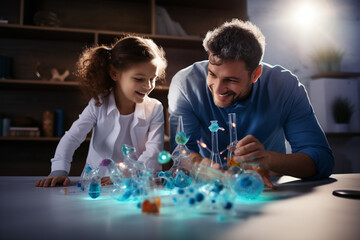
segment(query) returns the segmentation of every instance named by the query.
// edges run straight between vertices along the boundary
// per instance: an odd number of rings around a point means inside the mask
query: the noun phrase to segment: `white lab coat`
[[[69,174],[72,158],[75,151],[85,139],[88,133],[93,129],[88,155],[86,161],[92,168],[96,168],[103,159],[111,157],[115,149],[123,146],[115,146],[116,139],[118,138],[121,127],[120,118],[120,114],[116,106],[113,93],[103,99],[101,106],[97,107],[93,98],[83,111],[62,138],[57,147],[54,158],[51,159],[52,165],[52,172],[60,170],[65,171]],[[161,166],[157,160],[158,153],[163,150],[164,142],[164,122],[163,107],[161,103],[157,100],[146,96],[143,102],[135,105],[134,119],[131,125],[130,133],[132,146],[136,148],[136,153],[137,160],[143,162],[147,168],[151,168],[157,171],[161,170]]]

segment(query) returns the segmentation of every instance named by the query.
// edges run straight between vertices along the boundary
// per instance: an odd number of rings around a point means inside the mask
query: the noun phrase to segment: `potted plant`
[[[349,125],[352,115],[354,112],[354,108],[351,104],[347,98],[337,97],[336,97],[332,105],[332,111],[335,123],[337,124],[336,128],[338,128],[336,130],[340,132],[348,132],[349,130]]]
[[[320,73],[325,72],[340,72],[341,70],[341,63],[343,56],[343,52],[333,47],[324,47],[315,51],[312,56],[312,59],[317,67],[317,69]]]

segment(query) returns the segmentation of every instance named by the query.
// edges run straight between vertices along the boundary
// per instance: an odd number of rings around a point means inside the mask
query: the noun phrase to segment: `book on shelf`
[[[10,127],[8,136],[15,137],[39,137],[40,135],[40,129],[37,127]]]

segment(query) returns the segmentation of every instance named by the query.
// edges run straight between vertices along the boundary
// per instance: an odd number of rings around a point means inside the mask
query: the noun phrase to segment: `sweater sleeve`
[[[289,112],[286,116],[284,129],[285,135],[291,146],[293,153],[300,152],[304,153],[311,157],[315,164],[317,173],[315,176],[311,177],[311,179],[318,179],[325,178],[331,175],[334,165],[334,159],[332,151],[327,141],[326,137],[317,120],[314,112],[312,108],[305,89],[303,85],[299,83],[297,79],[292,82],[293,86],[287,86],[292,90],[289,92],[288,99],[285,104],[285,112]]]

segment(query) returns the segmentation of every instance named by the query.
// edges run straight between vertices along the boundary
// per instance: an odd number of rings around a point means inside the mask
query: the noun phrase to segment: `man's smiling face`
[[[211,61],[209,61],[207,79],[207,84],[209,89],[212,93],[215,105],[220,107],[225,108],[238,101],[244,100],[250,96],[253,84],[257,80],[258,76],[254,76],[257,74],[249,74],[244,61],[222,61],[222,63],[218,65],[211,64]],[[257,71],[255,69],[254,73]]]

